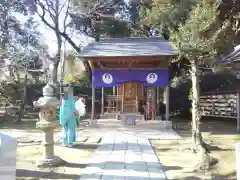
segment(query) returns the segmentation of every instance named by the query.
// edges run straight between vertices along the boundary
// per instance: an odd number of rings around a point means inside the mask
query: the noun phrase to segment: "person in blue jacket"
[[[60,124],[63,128],[63,136],[62,141],[63,139],[63,145],[70,147],[72,147],[76,141],[76,129],[78,125],[77,115],[75,107],[75,99],[73,95],[73,88],[71,87],[69,87],[67,91],[64,91],[64,95],[63,99],[61,103],[60,110]]]

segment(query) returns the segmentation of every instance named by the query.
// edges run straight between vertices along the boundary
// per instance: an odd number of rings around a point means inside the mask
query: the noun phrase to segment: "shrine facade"
[[[165,117],[167,121],[169,118],[169,74],[168,67],[171,60],[176,54],[172,49],[171,44],[167,41],[160,38],[153,37],[151,38],[118,38],[104,39],[98,42],[92,43],[84,48],[81,54],[83,61],[88,61],[92,71],[92,119],[95,119],[95,88],[102,88],[101,114],[110,113],[140,113],[145,115],[145,119],[155,119],[156,115],[159,110],[160,99],[159,88],[165,88],[166,96],[166,112]],[[104,96],[104,88],[108,88],[113,87],[113,95]]]

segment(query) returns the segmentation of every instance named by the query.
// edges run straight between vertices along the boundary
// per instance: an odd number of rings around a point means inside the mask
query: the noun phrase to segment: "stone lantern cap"
[[[34,101],[33,103],[34,107],[38,108],[47,107],[56,107],[56,108],[60,105],[60,101],[55,97],[54,96],[54,89],[51,85],[47,84],[43,89],[43,97],[40,97],[38,101]]]

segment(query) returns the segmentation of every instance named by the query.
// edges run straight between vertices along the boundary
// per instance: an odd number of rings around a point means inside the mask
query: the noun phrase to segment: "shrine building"
[[[164,87],[166,98],[165,106],[166,108],[164,118],[169,121],[169,72],[168,68],[172,58],[174,58],[177,54],[173,50],[170,42],[163,39],[155,37],[145,38],[137,38],[116,38],[104,39],[90,44],[84,48],[80,55],[83,61],[87,61],[90,65],[92,72],[92,119],[96,119],[95,112],[95,88],[102,88],[101,113],[102,116],[106,116],[109,114],[134,113],[140,117],[147,119],[155,119],[159,110],[160,98],[159,89]],[[104,96],[104,88],[108,88],[110,87],[114,89],[112,95]],[[141,109],[144,109],[144,114],[141,113]]]

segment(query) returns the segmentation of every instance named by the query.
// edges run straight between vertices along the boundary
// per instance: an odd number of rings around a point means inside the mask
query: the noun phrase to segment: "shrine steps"
[[[127,113],[123,113],[117,112],[115,113],[104,113],[104,114],[100,116],[100,118],[97,123],[98,125],[98,127],[105,127],[116,128],[125,126],[123,124],[124,115]],[[136,123],[138,124],[144,122],[144,116],[139,113],[134,113],[136,116]],[[133,114],[132,112],[131,114]]]
[[[122,120],[110,119],[98,119],[97,122],[97,126],[100,128],[119,128],[127,126],[123,124]],[[143,123],[146,121],[142,120],[136,120],[136,124],[138,125]],[[129,125],[127,125],[133,127],[135,126]]]
[[[129,114],[128,113],[124,113],[117,112],[113,113],[105,113],[102,115],[100,115],[100,119],[110,119],[121,120],[123,119],[125,114]],[[144,115],[142,115],[139,113],[132,113],[130,114],[135,114],[136,118],[136,120],[144,120]]]
[[[100,118],[101,119],[117,119],[117,115],[118,116],[121,114],[119,113],[105,113],[102,115],[101,113]]]

